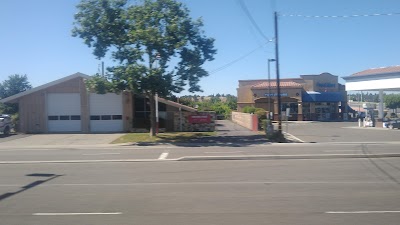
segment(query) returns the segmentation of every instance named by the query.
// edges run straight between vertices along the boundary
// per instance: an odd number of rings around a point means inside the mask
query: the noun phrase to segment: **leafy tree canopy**
[[[31,84],[29,83],[27,75],[25,75],[13,74],[8,77],[8,79],[0,83],[0,99],[6,98],[24,91],[28,90],[32,88]],[[18,108],[17,104],[4,104],[0,103],[0,115],[1,113],[10,114],[14,114],[18,112]]]
[[[202,31],[203,23],[201,19],[192,20],[189,15],[189,10],[181,3],[174,0],[143,0],[141,4],[128,6],[126,0],[82,0],[77,7],[79,11],[75,16],[75,26],[73,30],[73,35],[82,38],[86,44],[94,49],[93,54],[100,59],[105,56],[110,50],[114,59],[119,62],[118,66],[108,68],[112,75],[108,77],[111,81],[114,89],[123,90],[133,90],[138,93],[144,93],[151,96],[157,93],[162,96],[168,96],[172,93],[178,93],[188,86],[190,92],[202,91],[198,83],[201,77],[207,76],[208,72],[203,69],[202,65],[207,61],[213,60],[213,56],[217,52],[214,48],[214,39],[206,37]]]
[[[6,98],[24,91],[28,90],[32,88],[31,84],[29,83],[27,75],[23,75],[15,74],[14,75],[10,75],[7,80],[5,80],[1,83],[0,84],[0,98]]]
[[[388,94],[390,95],[385,95],[384,98],[384,103],[385,103],[387,108],[394,109],[400,108],[400,95],[398,94]]]
[[[110,84],[98,78],[98,82],[92,82],[92,87],[99,92],[103,92],[108,89],[113,91],[118,90],[131,90],[137,93],[143,94],[150,99],[152,128],[151,134],[154,135],[155,118],[154,97],[156,93],[164,98],[180,92],[187,87],[189,92],[201,91],[198,81],[209,74],[202,66],[206,61],[211,61],[216,53],[214,46],[214,39],[206,37],[202,29],[203,23],[201,19],[193,20],[189,15],[189,10],[181,3],[175,0],[143,0],[138,4],[128,5],[126,0],[82,0],[77,6],[78,12],[75,16],[75,25],[72,31],[73,36],[82,38],[85,44],[93,48],[93,54],[99,59],[104,57],[106,53],[111,52],[112,58],[119,62],[118,66],[107,68],[110,73],[106,79]]]

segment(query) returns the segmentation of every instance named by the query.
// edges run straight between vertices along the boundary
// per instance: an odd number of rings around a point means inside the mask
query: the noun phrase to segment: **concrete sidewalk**
[[[12,147],[35,146],[70,146],[74,145],[78,146],[83,145],[102,145],[110,143],[124,134],[120,133],[113,134],[45,134],[23,135],[16,135],[8,137],[5,137],[1,143],[1,147],[5,147],[8,146]]]

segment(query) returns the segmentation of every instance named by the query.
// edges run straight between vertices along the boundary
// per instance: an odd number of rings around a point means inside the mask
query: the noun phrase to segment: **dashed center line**
[[[122,153],[93,153],[91,154],[81,154],[87,156],[104,155],[119,155]]]
[[[400,213],[400,211],[329,211],[324,213],[331,214],[370,214],[387,213]]]
[[[158,159],[161,160],[163,160],[167,158],[169,154],[168,152],[165,152],[161,154]]]
[[[244,151],[233,151],[227,152],[229,151],[225,152],[203,152],[206,153],[212,153],[216,154],[225,153],[240,153]]]
[[[34,213],[31,215],[40,216],[67,216],[84,215],[120,215],[123,213],[121,212],[111,212],[107,213],[99,212],[94,212],[90,213]]]

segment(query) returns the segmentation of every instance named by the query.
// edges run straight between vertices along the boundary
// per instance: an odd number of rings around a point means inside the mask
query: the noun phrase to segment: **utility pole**
[[[270,81],[271,83],[270,74],[270,64],[271,62],[275,62],[275,59],[268,59],[268,112],[269,110],[268,115],[269,113],[268,119],[271,119],[271,96],[272,98],[271,93],[271,85]]]
[[[276,76],[277,90],[278,110],[278,132],[281,137],[282,133],[282,127],[281,108],[281,97],[280,82],[279,63],[279,50],[278,46],[279,42],[278,35],[278,16],[277,12],[274,13],[275,33],[275,52],[276,72]]]
[[[104,61],[102,61],[102,75],[104,78]]]

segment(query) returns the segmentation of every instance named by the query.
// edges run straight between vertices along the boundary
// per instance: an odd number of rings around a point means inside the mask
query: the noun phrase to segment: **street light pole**
[[[271,62],[275,62],[277,60],[273,59],[268,59],[268,101],[269,115],[269,119],[272,119],[270,118],[271,116],[271,100],[270,102],[271,98],[271,85],[270,81],[271,83],[270,74],[270,64]]]
[[[155,102],[156,124],[156,134],[160,133],[159,132],[159,116],[158,99],[158,94],[156,91],[155,96]],[[159,62],[158,62],[160,59],[161,58],[159,53],[156,54],[155,64],[156,62],[155,67],[156,71],[157,70],[159,65]]]

